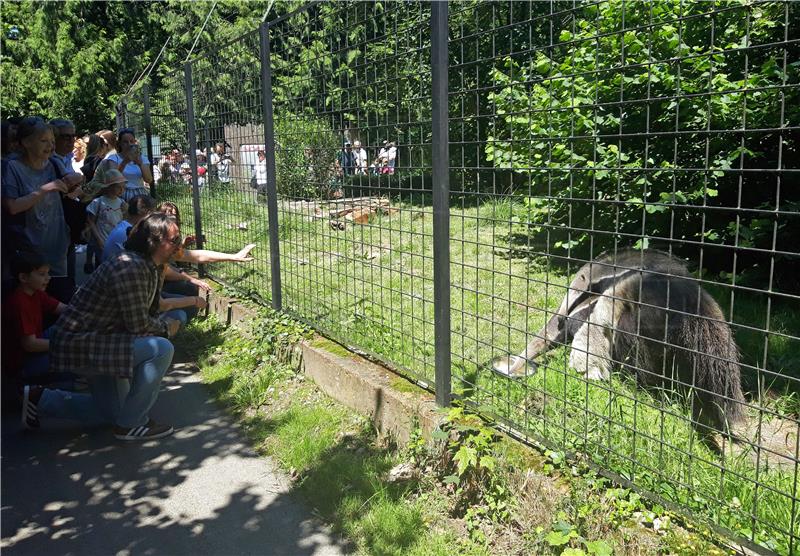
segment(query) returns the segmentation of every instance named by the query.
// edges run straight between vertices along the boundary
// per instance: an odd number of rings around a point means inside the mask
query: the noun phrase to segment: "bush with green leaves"
[[[317,198],[326,196],[329,188],[331,179],[335,177],[334,164],[337,153],[341,148],[342,143],[326,121],[319,117],[284,113],[275,117],[275,127],[276,147],[275,151],[277,188],[280,195],[292,198]]]
[[[498,169],[506,169],[530,179],[532,195],[538,199],[530,221],[551,231],[556,248],[584,248],[593,240],[595,249],[630,240],[618,234],[730,244],[770,249],[775,224],[780,243],[798,230],[795,221],[727,210],[705,210],[698,207],[733,208],[790,209],[797,208],[798,194],[784,187],[779,201],[774,174],[739,172],[735,169],[791,167],[790,157],[797,158],[797,138],[778,129],[784,125],[798,125],[800,106],[797,84],[800,63],[786,57],[784,18],[796,21],[797,11],[782,2],[681,2],[674,0],[635,2],[608,0],[586,4],[561,21],[561,31],[556,28],[552,46],[497,60],[491,74],[494,87],[488,95],[496,121],[483,149],[488,162]],[[612,233],[590,234],[592,229]],[[636,245],[646,248],[646,238]]]

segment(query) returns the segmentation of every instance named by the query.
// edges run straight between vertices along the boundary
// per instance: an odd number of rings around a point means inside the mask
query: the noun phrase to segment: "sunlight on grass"
[[[454,390],[487,412],[527,434],[544,438],[555,449],[587,453],[596,463],[677,504],[779,551],[787,551],[791,527],[797,528],[792,501],[795,496],[795,469],[763,465],[757,469],[748,457],[719,456],[709,451],[688,424],[686,406],[675,396],[665,400],[639,389],[633,380],[615,375],[607,383],[588,382],[567,367],[567,350],[554,350],[536,375],[516,382],[490,373],[486,364],[495,356],[518,351],[559,305],[574,268],[551,265],[538,253],[547,249],[516,237],[512,222],[521,208],[507,199],[451,211],[451,313]],[[340,342],[384,359],[430,385],[434,384],[433,223],[431,207],[393,201],[397,214],[377,216],[364,225],[347,224],[344,230],[332,230],[327,219],[314,219],[312,211],[280,204],[281,267],[284,308]],[[734,301],[732,318],[744,364],[759,371],[743,370],[743,383],[757,404],[759,385],[775,392],[762,403],[791,417],[798,412],[797,378],[800,373],[797,308],[772,302],[766,323],[767,296],[738,292]],[[248,192],[203,193],[204,220],[210,248],[233,250],[249,240],[259,243],[255,264],[212,267],[229,283],[267,299],[270,292],[266,209],[251,200]],[[727,313],[731,306],[724,289],[709,288]],[[304,425],[325,435],[326,426],[310,416]],[[284,455],[301,466],[300,455]],[[316,454],[321,448],[309,445],[302,448]],[[758,332],[768,325],[772,335]]]

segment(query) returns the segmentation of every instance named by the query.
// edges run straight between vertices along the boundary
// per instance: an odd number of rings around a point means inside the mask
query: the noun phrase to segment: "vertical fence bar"
[[[280,256],[278,230],[278,216],[277,193],[275,167],[273,107],[272,80],[270,57],[269,28],[267,23],[262,23],[260,27],[260,47],[262,98],[267,176],[267,206],[270,246],[270,255],[272,307],[276,310],[282,310],[282,303],[280,267]]]
[[[147,157],[148,157],[151,176],[153,175],[154,162],[152,136],[152,130],[150,110],[149,88],[149,84],[145,83],[142,88],[144,117],[144,124],[146,140]],[[156,180],[154,178],[152,183],[150,185],[150,193],[152,197],[157,198]]]
[[[191,63],[188,62],[184,64],[184,73],[186,100],[186,105],[187,129],[189,145],[189,152],[192,175],[192,195],[196,243],[198,249],[203,249],[203,238],[200,201],[196,153],[197,145],[194,112],[193,90],[192,83],[192,70]],[[204,266],[200,264],[200,273],[205,275]]]
[[[124,126],[124,120],[123,109],[124,103],[122,100],[117,103],[116,108],[116,119],[115,117],[116,129],[119,130],[126,126]]]
[[[432,130],[433,223],[434,293],[435,379],[436,404],[443,407],[450,406],[451,387],[450,253],[449,248],[449,143],[448,92],[448,2],[432,2],[431,32],[432,48]]]

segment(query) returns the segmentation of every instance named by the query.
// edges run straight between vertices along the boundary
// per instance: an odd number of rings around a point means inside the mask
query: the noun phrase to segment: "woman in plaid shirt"
[[[152,213],[133,228],[125,245],[126,249],[96,270],[76,294],[55,325],[51,341],[51,371],[67,370],[88,376],[92,393],[102,413],[115,422],[114,435],[121,440],[147,440],[170,435],[174,429],[168,425],[155,423],[148,415],[157,398],[161,381],[172,360],[174,349],[168,338],[177,332],[180,321],[157,317],[161,269],[181,247],[182,239],[175,219],[162,213]]]

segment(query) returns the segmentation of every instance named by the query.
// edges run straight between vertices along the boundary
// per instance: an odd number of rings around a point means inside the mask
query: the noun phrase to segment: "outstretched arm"
[[[248,244],[238,252],[231,254],[207,250],[191,250],[185,249],[177,259],[181,261],[198,264],[203,264],[217,262],[245,262],[252,261],[253,257],[248,254],[257,244]]]

